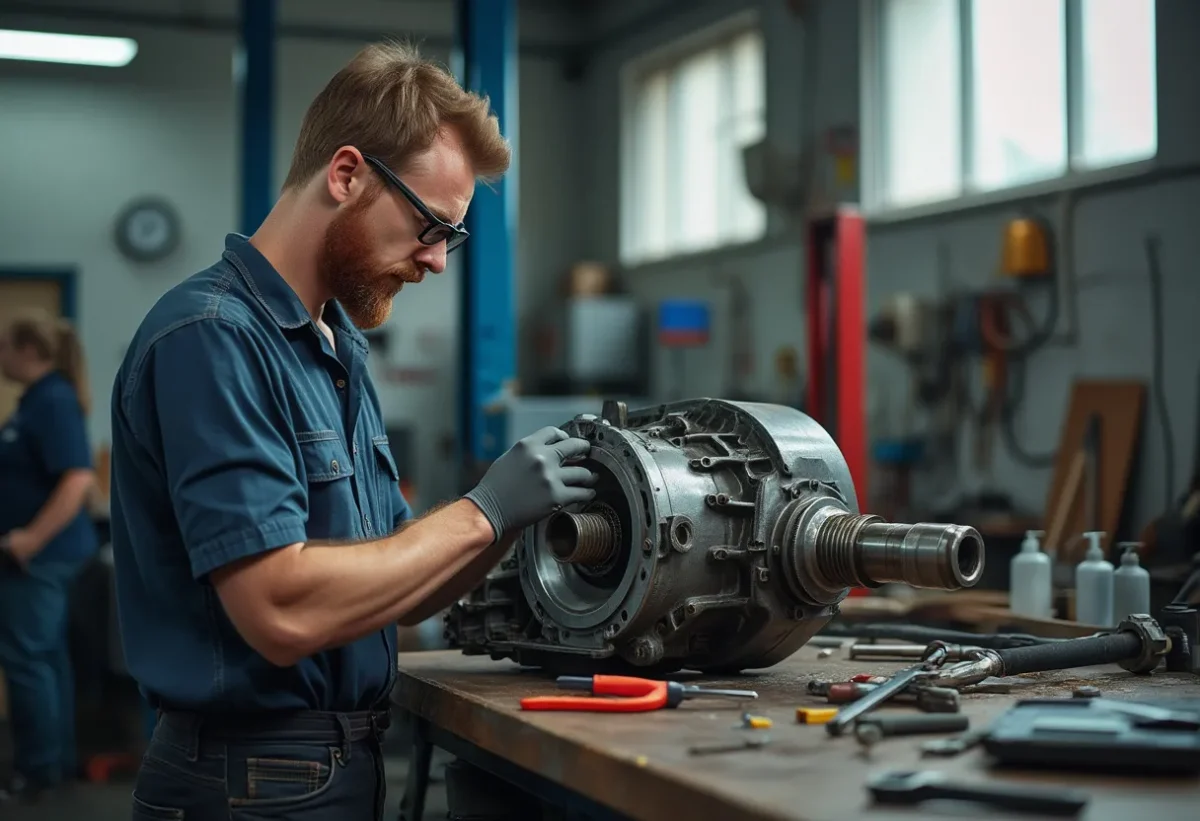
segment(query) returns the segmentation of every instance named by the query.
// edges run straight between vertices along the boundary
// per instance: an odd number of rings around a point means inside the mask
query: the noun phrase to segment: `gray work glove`
[[[477,486],[464,495],[477,505],[492,525],[498,540],[509,534],[542,520],[566,505],[590,501],[596,495],[592,488],[597,478],[595,474],[583,467],[566,463],[587,456],[592,445],[587,440],[571,437],[559,428],[545,427],[517,442],[512,448],[495,460]]]

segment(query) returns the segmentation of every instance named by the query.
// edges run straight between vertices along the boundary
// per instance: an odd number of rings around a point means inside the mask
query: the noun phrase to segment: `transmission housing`
[[[631,411],[617,402],[606,402],[600,416],[581,415],[561,426],[568,434],[590,440],[593,449],[583,464],[598,475],[595,500],[560,512],[525,530],[508,556],[482,585],[447,611],[445,635],[453,648],[564,672],[669,671],[685,668],[717,673],[769,667],[790,656],[828,622],[852,587],[901,582],[917,587],[952,590],[976,585],[984,566],[984,544],[974,528],[950,524],[890,524],[873,515],[861,515],[848,468],[834,441],[818,423],[797,409],[777,405],[696,399]]]

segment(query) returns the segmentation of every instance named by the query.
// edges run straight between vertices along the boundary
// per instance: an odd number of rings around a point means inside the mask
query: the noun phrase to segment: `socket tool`
[[[944,658],[944,653],[938,648],[931,651],[928,656],[922,663],[900,671],[887,681],[857,700],[843,706],[834,718],[825,725],[827,733],[833,736],[839,736],[861,716],[880,706],[897,694],[904,691],[916,682],[936,676],[936,668]]]
[[[975,802],[999,809],[1062,816],[1073,816],[1078,814],[1089,804],[1090,796],[1079,791],[1059,789],[1041,789],[1026,785],[979,784],[951,782],[940,773],[931,771],[889,771],[873,777],[868,782],[868,789],[876,802],[887,804],[916,805],[928,800],[954,800]]]

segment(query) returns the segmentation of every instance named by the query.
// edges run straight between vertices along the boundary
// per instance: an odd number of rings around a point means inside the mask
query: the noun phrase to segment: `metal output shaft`
[[[871,587],[890,582],[902,582],[918,588],[955,589],[970,587],[978,582],[983,570],[983,545],[980,535],[971,527],[948,524],[890,524],[875,516],[853,516],[847,514],[828,518],[818,531],[814,545],[817,562],[830,580],[849,586]]]

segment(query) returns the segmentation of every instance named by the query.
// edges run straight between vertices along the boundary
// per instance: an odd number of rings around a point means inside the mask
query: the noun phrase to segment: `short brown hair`
[[[407,170],[413,157],[430,147],[442,128],[453,127],[462,141],[476,177],[492,181],[508,170],[511,153],[487,98],[464,90],[447,68],[422,58],[414,46],[391,42],[368,45],[331,79],[310,105],[303,120],[284,189],[304,185],[331,160],[338,148],[348,145],[378,157],[399,174]]]
[[[9,326],[10,339],[15,348],[31,348],[40,361],[51,363],[74,387],[79,404],[85,415],[90,411],[90,396],[85,360],[81,344],[73,325],[65,319],[57,318],[40,309],[29,309],[18,313]]]

